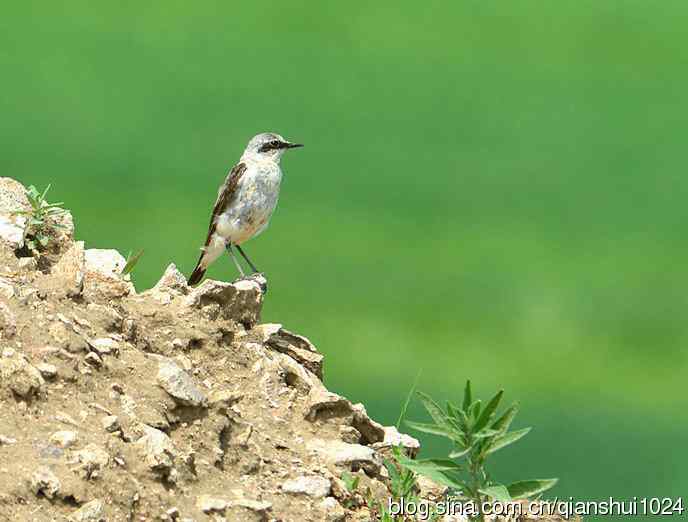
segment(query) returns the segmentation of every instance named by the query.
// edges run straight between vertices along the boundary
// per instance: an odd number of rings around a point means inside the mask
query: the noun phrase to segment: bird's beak
[[[305,146],[303,144],[293,143],[287,143],[286,146],[287,149],[298,148]]]

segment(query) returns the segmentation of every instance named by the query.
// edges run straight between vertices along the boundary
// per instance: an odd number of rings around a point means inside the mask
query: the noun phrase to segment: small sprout
[[[46,195],[51,187],[50,183],[42,193],[33,185],[29,186],[26,192],[27,197],[32,209],[25,211],[16,211],[15,214],[22,215],[27,217],[27,225],[25,231],[25,244],[31,251],[38,252],[44,250],[48,247],[51,238],[55,236],[57,231],[66,229],[67,227],[57,221],[60,217],[67,213],[67,209],[61,208],[64,202],[49,203],[46,199]]]
[[[132,256],[132,251],[129,252],[126,259],[126,263],[122,271],[122,276],[125,276],[131,273],[135,268],[138,262],[144,253],[144,250],[141,250]]]

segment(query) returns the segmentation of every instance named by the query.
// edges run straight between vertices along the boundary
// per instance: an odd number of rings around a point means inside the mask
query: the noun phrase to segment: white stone
[[[108,415],[101,420],[101,424],[104,430],[111,433],[120,430],[120,425],[118,417],[113,415]]]
[[[36,365],[36,367],[43,377],[50,379],[57,376],[57,368],[55,365],[47,363],[40,363]]]
[[[295,479],[286,481],[282,485],[282,490],[287,493],[296,494],[303,494],[315,498],[321,498],[325,497],[330,493],[331,485],[329,480],[323,477],[314,475],[312,476],[300,476]]]
[[[346,513],[344,509],[334,497],[327,497],[322,500],[317,506],[325,513],[325,522],[342,522],[345,518]]]
[[[75,454],[77,460],[87,472],[87,475],[92,476],[96,472],[108,466],[110,459],[109,453],[99,446],[95,444],[91,443],[82,450]]]
[[[170,395],[176,400],[182,404],[192,406],[203,406],[207,405],[207,397],[196,385],[191,377],[175,363],[171,359],[160,360],[158,369],[157,380],[158,384]]]
[[[308,449],[314,452],[320,456],[328,463],[338,465],[350,465],[354,464],[375,469],[380,468],[380,463],[376,453],[372,448],[356,444],[352,444],[337,440],[327,441],[320,439],[312,439],[308,445]]]
[[[89,249],[85,251],[85,267],[87,271],[99,273],[107,277],[119,277],[126,264],[126,260],[117,250],[111,249]]]
[[[0,278],[0,297],[3,297],[7,299],[12,299],[15,295],[14,286],[6,279]]]
[[[89,341],[89,345],[100,355],[104,355],[115,354],[119,351],[120,344],[112,338],[100,338]]]
[[[144,457],[146,463],[151,469],[156,470],[169,471],[173,465],[173,461],[177,454],[176,448],[169,437],[163,432],[144,424],[142,426],[144,434],[136,443],[140,449]]]
[[[52,445],[58,446],[62,448],[68,448],[72,446],[77,442],[78,438],[78,434],[74,431],[65,430],[63,431],[59,431],[52,434],[49,440]]]
[[[42,494],[49,499],[53,499],[59,492],[61,488],[61,483],[55,474],[46,466],[42,466],[34,472],[30,480],[31,488],[36,495]]]
[[[205,513],[218,512],[226,510],[229,505],[228,501],[224,499],[210,495],[201,495],[197,497],[196,507]]]
[[[95,499],[85,504],[79,509],[71,514],[68,520],[71,522],[96,522],[100,521],[103,512],[104,504],[101,500]]]

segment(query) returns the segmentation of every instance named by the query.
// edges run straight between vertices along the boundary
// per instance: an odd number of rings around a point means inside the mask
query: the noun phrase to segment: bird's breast
[[[281,172],[278,166],[270,166],[252,165],[247,169],[238,186],[236,196],[225,211],[218,218],[216,224],[217,233],[224,237],[229,238],[234,242],[240,243],[250,238],[264,230],[277,204],[281,179]]]

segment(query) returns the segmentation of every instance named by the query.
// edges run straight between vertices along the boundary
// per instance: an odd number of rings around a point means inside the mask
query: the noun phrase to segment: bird
[[[206,240],[195,268],[188,279],[188,285],[193,286],[200,282],[209,266],[227,250],[242,278],[246,276],[234,253],[234,246],[255,273],[259,271],[240,246],[250,239],[262,233],[268,226],[277,204],[282,176],[280,160],[286,150],[303,147],[303,144],[289,142],[280,135],[272,132],[263,132],[250,139],[239,161],[230,171],[218,192],[218,196],[213,208]]]

